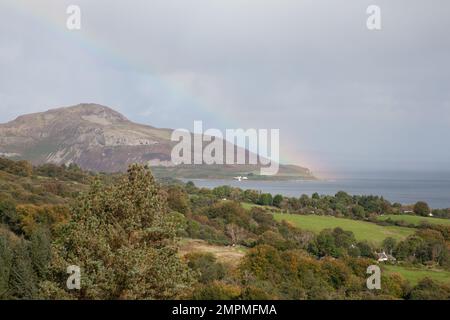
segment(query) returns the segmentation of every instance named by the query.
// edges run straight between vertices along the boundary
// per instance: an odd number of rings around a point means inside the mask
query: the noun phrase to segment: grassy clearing
[[[418,225],[422,222],[426,222],[432,224],[436,224],[450,226],[450,219],[446,219],[429,217],[425,217],[412,215],[408,215],[404,214],[405,215],[384,215],[379,217],[378,220],[382,221],[385,220],[390,219],[394,221],[403,221],[411,224]]]
[[[263,210],[273,211],[277,211],[281,212],[282,211],[278,208],[273,206],[265,206],[252,203],[244,202],[242,202],[241,205],[244,209],[249,210],[255,207],[265,209]]]
[[[387,237],[392,237],[398,240],[402,240],[416,231],[412,228],[392,226],[380,226],[376,224],[368,222],[342,218],[338,218],[331,216],[307,215],[281,214],[275,213],[274,216],[275,220],[280,221],[285,220],[302,229],[309,230],[313,232],[318,233],[324,229],[331,228],[340,227],[345,230],[353,232],[357,240],[366,240],[378,245]]]
[[[236,266],[240,260],[245,254],[246,249],[241,246],[226,246],[212,245],[203,240],[197,239],[185,239],[180,240],[180,246],[179,253],[183,256],[188,253],[193,252],[212,253],[216,257],[219,262],[225,263]]]
[[[431,269],[419,268],[407,267],[395,265],[386,265],[382,268],[388,273],[398,273],[400,274],[413,285],[415,285],[421,280],[427,277],[439,282],[444,283],[450,284],[450,271]]]

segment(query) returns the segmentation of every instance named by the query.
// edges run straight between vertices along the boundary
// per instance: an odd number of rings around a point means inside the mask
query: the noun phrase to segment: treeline
[[[86,182],[87,178],[92,174],[82,171],[76,164],[65,165],[45,164],[37,166],[33,166],[30,162],[24,160],[16,161],[5,158],[0,158],[0,170],[5,172],[24,177],[39,176],[57,178],[61,180],[67,180],[81,182]]]
[[[8,159],[0,158],[0,202],[8,202],[14,205],[27,204],[41,205],[58,204],[65,204],[76,197],[80,191],[88,187],[93,178],[93,174],[82,171],[77,165],[63,166],[57,166],[52,164],[48,164],[33,167],[28,161],[13,161]]]
[[[262,193],[255,190],[244,190],[229,186],[221,186],[213,189],[197,188],[193,182],[186,183],[186,191],[191,194],[197,194],[208,195],[220,199],[226,199],[266,206],[273,206],[277,208],[291,213],[304,214],[330,215],[355,219],[374,220],[381,214],[401,214],[407,212],[422,216],[429,216],[430,212],[435,217],[450,218],[450,209],[431,209],[426,202],[419,201],[412,206],[405,206],[399,203],[392,203],[380,196],[370,195],[350,195],[343,191],[337,192],[334,196],[330,195],[321,195],[314,193],[310,196],[304,194],[297,197],[287,197],[279,194],[275,195],[268,193]]]

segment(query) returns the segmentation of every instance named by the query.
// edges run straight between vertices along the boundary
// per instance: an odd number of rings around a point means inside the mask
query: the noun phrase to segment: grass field
[[[284,220],[292,223],[297,227],[317,233],[324,229],[329,228],[341,227],[342,229],[353,232],[357,240],[366,240],[375,244],[380,244],[385,238],[390,237],[400,240],[404,239],[416,231],[412,228],[392,226],[380,226],[376,224],[368,222],[334,217],[330,216],[308,215],[282,214],[275,213],[274,216],[275,220],[279,221]]]
[[[273,206],[266,206],[250,203],[246,202],[242,202],[241,205],[244,209],[249,210],[253,208],[254,207],[258,207],[266,210],[273,211],[282,211],[278,208]]]
[[[413,285],[417,284],[420,280],[426,277],[431,278],[431,279],[439,282],[444,283],[450,284],[450,271],[427,269],[422,269],[409,267],[405,267],[396,265],[386,265],[382,267],[386,272],[391,273],[398,273],[400,274]]]
[[[408,215],[404,214],[406,215],[384,215],[379,217],[378,220],[382,221],[390,218],[391,220],[398,221],[403,221],[411,224],[418,225],[422,222],[424,221],[431,224],[438,224],[443,225],[450,226],[450,219],[444,219],[429,217],[425,217],[412,215]]]

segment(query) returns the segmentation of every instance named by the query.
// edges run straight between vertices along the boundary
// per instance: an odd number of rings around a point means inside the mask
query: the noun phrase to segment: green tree
[[[409,297],[412,300],[446,300],[450,299],[450,287],[447,285],[441,285],[428,278],[425,278],[418,283],[411,291]]]
[[[51,258],[51,240],[50,231],[46,228],[42,227],[33,232],[29,246],[32,263],[34,269],[38,278],[44,278]]]
[[[273,201],[272,196],[270,193],[264,193],[260,195],[258,202],[258,204],[263,205],[272,205]]]
[[[363,257],[373,258],[374,256],[374,250],[368,241],[361,241],[357,243],[357,247],[358,247],[360,251],[360,255]]]
[[[319,234],[314,241],[310,243],[309,247],[309,251],[318,256],[321,257],[329,255],[335,257],[340,257],[340,252],[337,247],[335,242],[335,238],[333,235],[332,230],[328,229],[323,229]]]
[[[9,284],[10,296],[19,299],[32,299],[37,298],[38,291],[37,286],[37,278],[33,268],[32,261],[29,252],[28,246],[25,240],[22,239],[13,249],[13,255],[9,280]]]
[[[215,256],[210,253],[203,253],[195,252],[187,255],[186,258],[187,258],[189,267],[194,270],[199,272],[199,282],[203,283],[205,284],[215,280],[221,280],[225,275],[225,268],[222,264],[217,262]]]
[[[12,252],[11,245],[9,240],[6,236],[0,235],[0,299],[4,299],[8,298],[9,294],[9,280],[11,271],[12,261],[13,255],[12,257]]]
[[[110,186],[104,186],[97,180],[88,192],[81,197],[72,211],[72,219],[60,232],[54,244],[51,268],[51,281],[42,285],[47,296],[63,296],[67,277],[66,268],[70,265],[78,265],[81,269],[81,290],[69,293],[71,297],[86,299],[166,299],[176,297],[189,287],[192,282],[191,273],[186,265],[178,258],[175,240],[176,227],[167,213],[167,204],[164,196],[149,170],[139,165],[132,165],[125,176],[118,182]]]
[[[352,212],[354,216],[360,219],[364,218],[365,216],[365,211],[363,207],[359,205],[356,205],[352,207]]]
[[[387,237],[387,238],[383,240],[382,245],[383,249],[387,252],[391,254],[392,254],[393,251],[397,244],[397,240],[391,237]]]
[[[413,210],[416,215],[424,216],[428,216],[431,211],[427,203],[422,201],[418,201],[414,206]]]
[[[279,194],[278,194],[274,196],[273,201],[273,205],[277,207],[280,207],[283,200],[283,196]]]

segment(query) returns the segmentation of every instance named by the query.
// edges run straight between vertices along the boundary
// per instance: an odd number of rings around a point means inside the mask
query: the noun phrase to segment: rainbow
[[[95,55],[99,56],[119,69],[133,71],[137,74],[144,74],[149,80],[149,85],[160,87],[173,96],[187,103],[191,107],[212,117],[221,125],[225,128],[238,128],[240,127],[235,118],[220,108],[211,107],[213,104],[204,100],[203,98],[191,92],[180,82],[162,77],[155,71],[158,67],[147,64],[139,63],[124,50],[120,48],[111,46],[94,33],[87,28],[82,28],[81,32],[69,32],[66,27],[66,10],[69,3],[53,2],[54,10],[44,10],[42,2],[36,1],[4,0],[1,5],[5,6],[30,20],[39,23],[57,36],[67,38],[83,49],[88,51]],[[287,140],[283,138],[283,133],[281,129],[280,134],[281,141],[284,142],[280,147],[280,163],[297,164],[308,167],[320,168],[320,170],[324,170],[325,166],[315,157],[295,151],[292,147],[296,139],[290,139],[291,142],[286,144]],[[82,8],[82,20],[85,13]]]

